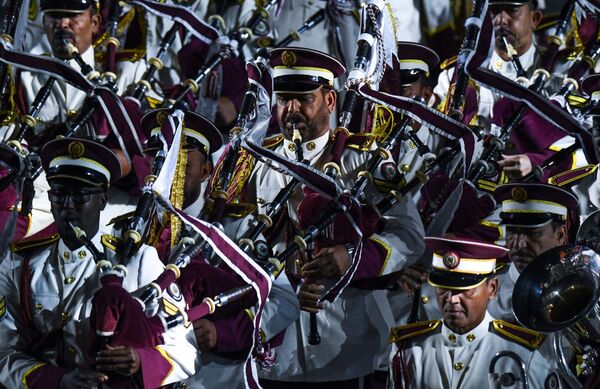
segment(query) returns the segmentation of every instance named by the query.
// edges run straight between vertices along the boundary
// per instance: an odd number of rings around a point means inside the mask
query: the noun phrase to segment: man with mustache
[[[495,317],[515,322],[512,306],[512,295],[514,286],[519,275],[535,258],[550,249],[569,243],[570,229],[572,222],[572,217],[569,213],[576,212],[578,205],[578,200],[572,193],[559,187],[546,184],[530,183],[511,183],[498,186],[494,193],[494,198],[501,206],[500,216],[502,225],[506,231],[505,240],[509,258],[511,262],[508,272],[499,277],[500,283],[497,299],[490,304],[489,310]]]
[[[470,389],[493,388],[515,385],[522,386],[522,382],[509,383],[506,379],[511,376],[520,379],[519,364],[508,358],[498,359],[493,374],[488,374],[492,359],[498,352],[511,351],[523,362],[528,378],[528,386],[534,388],[558,388],[560,384],[558,376],[552,367],[545,350],[540,348],[544,342],[545,335],[494,318],[487,310],[488,305],[496,296],[498,287],[496,258],[503,256],[508,249],[475,239],[467,238],[435,238],[425,237],[426,245],[433,253],[432,267],[427,280],[435,289],[437,302],[442,312],[442,319],[415,323],[393,328],[389,339],[396,344],[392,355],[391,388],[457,388]]]
[[[538,7],[538,0],[489,0],[489,13],[491,17],[494,29],[494,49],[489,60],[488,68],[502,76],[515,81],[518,77],[516,68],[510,60],[510,51],[506,44],[507,42],[516,53],[528,79],[533,75],[533,71],[537,68],[541,57],[538,47],[534,43],[534,32],[542,18],[542,14]],[[495,112],[494,108],[501,96],[486,87],[476,85],[473,90],[477,99],[471,98],[471,90],[466,94],[465,116],[470,124],[480,127],[485,134],[494,131],[493,126],[499,120],[494,120],[494,116],[503,115],[509,116],[510,112]],[[506,154],[499,160],[499,164],[506,174],[517,177],[527,174],[532,169],[532,162],[524,150],[507,150]],[[441,66],[445,70],[440,74],[437,85],[433,92],[439,96],[443,107],[448,104],[449,94],[453,87],[454,64],[457,60],[453,59],[444,62]]]
[[[531,76],[535,69],[539,54],[538,50],[534,43],[534,31],[541,21],[542,13],[537,8],[537,0],[489,0],[489,12],[493,22],[495,36],[494,49],[490,59],[488,67],[495,72],[512,80],[517,79],[517,71],[511,62],[509,54],[503,38],[514,48],[525,71]],[[485,131],[490,131],[492,109],[499,96],[485,87],[477,88],[478,96],[478,110],[474,119],[479,127],[483,127]],[[434,93],[440,97],[443,105],[447,98],[453,82],[454,65],[456,58],[442,62],[441,66],[444,71],[440,74],[437,85],[434,89]]]
[[[12,244],[10,253],[4,253],[0,268],[0,384],[10,388],[22,385],[32,388],[70,388],[79,387],[94,388],[105,382],[111,387],[114,383],[110,376],[126,381],[130,386],[156,387],[181,380],[194,373],[197,365],[197,349],[185,338],[192,330],[184,327],[171,329],[164,334],[165,343],[154,347],[123,347],[109,343],[111,347],[91,356],[90,341],[92,337],[90,318],[94,295],[101,285],[94,253],[76,237],[72,225],[79,226],[99,251],[104,246],[107,259],[115,255],[114,239],[103,234],[100,225],[100,211],[107,205],[107,189],[111,182],[118,178],[121,170],[117,157],[107,148],[95,142],[77,138],[62,138],[50,142],[42,149],[41,158],[50,186],[48,194],[55,223],[38,235]],[[123,281],[123,287],[131,292],[144,288],[162,273],[163,267],[154,248],[142,244],[137,252],[126,265],[127,275]],[[173,302],[166,292],[161,297]]]
[[[94,48],[92,45],[94,36],[99,32],[103,22],[99,10],[99,3],[95,0],[41,0],[40,8],[43,13],[43,24],[45,36],[40,39],[47,39],[52,49],[52,54],[39,52],[37,48],[32,48],[31,53],[46,55],[50,55],[65,61],[78,72],[81,68],[67,51],[67,43],[74,45],[84,61],[93,69],[102,73],[102,65],[96,61]],[[82,107],[86,93],[64,82],[57,80],[53,86],[49,97],[36,118],[38,122],[32,135],[38,135],[52,125],[65,122],[69,118],[77,114]],[[118,94],[122,94],[128,86],[140,79],[146,68],[145,61],[134,61],[128,59],[117,61],[115,72],[117,76],[116,83]],[[20,81],[22,93],[21,110],[25,113],[29,112],[30,107],[36,96],[49,77],[43,74],[21,71],[20,76]],[[85,127],[85,133],[103,139],[108,135],[100,125]]]
[[[291,312],[282,304],[268,302],[262,317],[262,329],[268,339],[278,334],[281,344],[273,348],[277,356],[276,365],[269,370],[260,372],[263,388],[358,388],[363,384],[364,378],[378,366],[377,356],[386,348],[387,329],[394,323],[384,290],[370,290],[370,286],[356,287],[352,284],[345,288],[333,302],[318,302],[319,298],[351,268],[354,251],[362,257],[353,277],[354,281],[368,281],[397,271],[415,261],[423,250],[423,230],[411,196],[406,196],[390,215],[379,220],[381,227],[374,232],[365,230],[362,238],[343,240],[339,235],[354,232],[350,221],[339,222],[328,230],[332,233],[318,236],[310,257],[295,257],[287,263],[286,272],[278,277],[289,280],[296,289],[301,310],[299,319],[287,320]],[[339,147],[335,140],[344,130],[331,131],[328,121],[336,106],[337,94],[333,87],[334,79],[346,71],[338,60],[322,52],[305,48],[290,47],[272,50],[270,64],[274,70],[273,78],[278,122],[282,134],[266,140],[264,145],[280,155],[296,161],[296,147],[302,147],[303,161],[320,170],[331,159],[340,169],[335,179],[347,189],[364,166],[375,143],[368,135],[351,136]],[[281,215],[273,220],[273,227],[265,234],[275,253],[280,253],[293,242],[294,236],[310,226],[324,211],[327,202],[320,202],[314,193],[298,185],[287,202]],[[257,161],[247,184],[247,202],[257,204],[257,212],[263,215],[291,178]],[[310,344],[308,337],[310,330],[310,312],[315,313],[321,339],[320,344]],[[369,186],[366,199],[373,204],[380,195]],[[381,176],[379,167],[373,176]]]

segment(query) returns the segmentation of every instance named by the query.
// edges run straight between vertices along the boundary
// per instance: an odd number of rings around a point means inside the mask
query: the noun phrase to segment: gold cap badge
[[[85,151],[85,147],[84,146],[81,142],[75,141],[71,142],[68,146],[68,151],[69,155],[73,158],[79,158],[83,155]]]
[[[451,252],[447,253],[443,256],[443,265],[449,269],[453,269],[459,266],[460,260],[459,256],[455,253]]]
[[[528,194],[526,190],[522,187],[516,187],[512,189],[511,194],[512,197],[515,201],[522,202],[526,201],[528,197]]]
[[[291,51],[285,50],[281,55],[281,59],[283,64],[288,67],[292,67],[296,64],[297,60],[296,54]]]

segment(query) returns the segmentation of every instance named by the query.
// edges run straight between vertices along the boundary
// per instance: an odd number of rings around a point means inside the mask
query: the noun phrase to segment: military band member
[[[93,44],[93,37],[100,29],[102,21],[99,12],[99,2],[92,0],[42,0],[40,6],[43,13],[44,38],[49,42],[52,49],[52,56],[67,61],[70,66],[77,70],[82,70],[78,63],[72,58],[67,49],[67,43],[73,44],[86,64],[90,65],[92,69],[102,72],[102,66],[96,62]],[[49,125],[61,123],[80,110],[85,99],[86,93],[58,79],[53,86],[49,97],[37,117],[39,123],[34,131],[37,135]],[[38,74],[25,71],[19,73],[23,96],[22,112],[28,112],[30,105],[34,100],[39,91],[48,79],[47,75]],[[140,79],[146,67],[144,61],[133,62],[127,61],[120,61],[116,69],[118,93],[122,94],[129,85]],[[106,137],[108,133],[90,133],[101,138]],[[34,47],[32,53],[38,53]]]
[[[335,244],[335,242],[320,248],[311,261],[302,266],[301,273],[305,280],[298,295],[302,312],[299,320],[281,325],[285,310],[280,306],[267,304],[263,316],[265,334],[268,338],[287,326],[281,345],[275,348],[278,363],[269,371],[260,372],[264,387],[332,387],[355,387],[377,366],[376,355],[386,347],[381,341],[382,331],[391,324],[391,313],[383,292],[347,287],[334,302],[317,305],[316,301],[323,292],[325,284],[336,280],[348,270],[354,244]],[[282,134],[265,142],[275,153],[294,159],[296,145],[292,140],[292,130],[296,126],[302,137],[301,144],[304,160],[320,169],[333,152],[332,132],[329,127],[329,116],[335,109],[337,95],[333,89],[333,79],[344,72],[344,68],[338,60],[316,50],[297,48],[272,50],[271,65],[274,69],[274,89],[277,101],[277,116]],[[422,248],[422,228],[412,201],[405,199],[395,211],[403,217],[385,219],[384,231],[363,238],[363,256],[354,279],[375,277],[396,271],[417,258]],[[265,213],[265,208],[290,181],[289,177],[273,170],[258,161],[248,184],[248,202],[257,201],[258,213]],[[296,223],[308,214],[300,214],[299,206],[305,199],[299,186],[287,204],[284,214],[268,238],[278,252],[285,248],[293,235]],[[368,138],[358,137],[348,142],[355,144],[354,150],[346,150],[338,157],[341,170],[339,178],[344,186],[348,186],[361,166],[366,162],[368,155],[361,147]],[[322,341],[317,345],[308,344],[309,312],[318,312],[317,319]],[[294,266],[290,266],[288,277],[297,286]],[[319,207],[311,207],[303,212],[320,214]]]
[[[242,308],[236,311],[229,309],[225,315],[220,311],[207,317],[194,321],[193,325],[202,368],[199,372],[182,382],[183,386],[198,388],[216,388],[224,385],[231,388],[244,388],[244,366],[247,353],[252,345],[253,337],[253,325],[250,313]],[[185,174],[175,176],[171,195],[178,193],[183,197],[178,200],[172,199],[174,204],[179,201],[184,212],[196,218],[206,219],[213,202],[208,201],[207,185],[212,176],[213,170],[211,155],[222,147],[222,140],[220,132],[208,119],[197,113],[188,111],[184,116],[182,145],[180,151],[185,157],[179,159],[179,163],[185,163]],[[188,272],[204,273],[202,284],[205,289],[193,304],[200,303],[204,297],[211,297],[245,284],[240,278],[224,266],[213,267],[206,262],[210,259],[198,254],[183,271],[179,282],[185,282]],[[251,220],[250,213],[254,208],[251,204],[233,203],[226,206],[225,217],[222,223],[224,231],[235,243],[251,228]],[[167,262],[173,244],[172,235],[190,236],[184,225],[177,234],[177,228],[169,218],[159,217],[148,242],[156,247],[162,260]],[[149,112],[142,118],[142,126],[149,140],[146,151],[151,154],[157,147],[154,140],[169,109],[157,109]],[[299,311],[294,291],[280,282],[275,282],[270,299],[275,301],[286,298],[293,301],[296,307],[296,318]]]
[[[496,361],[493,375],[488,373],[492,360],[500,351],[510,351],[516,354],[525,367],[530,387],[559,387],[558,375],[549,367],[550,363],[539,350],[546,336],[518,326],[496,319],[485,309],[495,297],[498,289],[498,281],[495,275],[496,259],[507,252],[505,248],[475,240],[439,238],[425,238],[427,246],[433,253],[432,267],[427,281],[435,287],[437,302],[443,314],[442,319],[410,324],[392,329],[390,339],[396,345],[392,357],[390,387],[401,388],[492,388],[500,387],[500,377],[508,372],[518,379],[522,376],[519,371],[520,365],[512,359],[501,358]],[[522,386],[522,382],[513,381],[512,385]]]
[[[439,64],[439,57],[434,51],[423,45],[409,42],[398,42],[398,59],[393,68],[387,68],[379,87],[382,92],[410,98],[417,97],[422,98],[424,103],[430,106],[435,104],[435,96],[433,92],[433,81],[432,77]],[[409,182],[413,178],[416,171],[420,168],[424,158],[419,153],[418,146],[412,139],[403,139],[393,151],[393,155],[397,162],[403,181]],[[439,140],[425,126],[413,121],[407,130],[414,132],[420,141],[432,151],[436,151]],[[392,113],[393,120],[384,129],[389,132],[391,125],[396,124],[400,121],[400,115]],[[382,128],[378,128],[378,122],[376,119],[372,132],[380,133]],[[375,118],[385,107],[376,107]],[[384,123],[386,115],[381,113]]]
[[[488,67],[495,72],[512,80],[517,79],[517,71],[511,62],[503,37],[512,45],[517,52],[521,63],[530,78],[535,67],[538,56],[538,51],[534,39],[534,31],[542,19],[542,14],[537,8],[537,0],[517,0],[513,1],[499,0],[491,0],[488,5],[494,29],[494,49],[490,59]],[[500,97],[485,87],[477,87],[476,115],[471,121],[485,130],[490,130],[494,104]],[[446,104],[453,79],[453,61],[448,61],[441,65],[443,70],[433,91],[442,99],[442,107]]]
[[[0,269],[0,292],[2,304],[0,319],[0,382],[7,387],[17,387],[23,384],[29,387],[57,388],[80,387],[98,387],[102,382],[110,384],[108,374],[119,373],[150,388],[180,380],[195,372],[197,351],[186,339],[189,330],[182,327],[164,334],[165,344],[152,348],[120,347],[116,345],[93,356],[89,355],[91,338],[89,318],[94,294],[100,287],[99,273],[96,269],[96,259],[75,235],[71,225],[79,226],[98,248],[105,246],[108,257],[115,255],[109,238],[103,236],[99,224],[100,212],[107,204],[107,189],[111,182],[119,177],[120,167],[118,159],[110,150],[99,144],[83,139],[71,138],[52,141],[40,153],[51,189],[48,194],[55,223],[36,236],[16,243],[11,247],[12,252],[6,253]],[[127,265],[128,275],[124,280],[123,287],[132,292],[152,282],[164,270],[154,248],[143,245]]]
[[[527,183],[511,183],[498,186],[493,194],[501,209],[500,215],[502,227],[506,230],[505,237],[506,247],[509,251],[508,256],[511,261],[508,272],[498,277],[500,284],[497,298],[489,304],[488,310],[494,317],[513,322],[515,321],[512,305],[512,295],[514,286],[519,275],[534,259],[549,249],[569,243],[570,229],[578,227],[573,225],[573,212],[577,212],[578,202],[576,197],[567,190],[547,184]]]

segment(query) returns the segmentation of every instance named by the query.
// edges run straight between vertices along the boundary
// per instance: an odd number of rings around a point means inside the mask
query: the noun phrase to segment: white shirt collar
[[[71,263],[76,261],[93,260],[93,256],[92,255],[83,244],[79,247],[74,250],[70,250],[64,242],[62,238],[60,238],[58,244],[58,256],[66,263]],[[102,234],[99,230],[91,240],[92,242],[99,251],[102,251],[101,242],[101,238]]]
[[[330,135],[330,131],[313,140],[302,143],[303,155],[304,159],[313,162],[314,159],[321,154],[328,142]],[[290,159],[296,160],[295,147],[295,143],[285,138],[283,144],[285,156]]]
[[[472,330],[464,334],[458,334],[449,329],[443,322],[442,331],[442,335],[444,340],[444,344],[450,347],[463,347],[480,340],[489,332],[489,323],[495,319],[486,311],[485,316],[481,323]]]
[[[516,79],[517,75],[517,71],[513,65],[510,61],[506,61],[500,57],[500,55],[494,50],[488,67],[495,72],[500,74],[510,79]],[[528,50],[524,54],[519,57],[521,64],[526,71],[532,67],[535,61],[535,57],[536,47],[532,44]]]
[[[511,262],[509,267],[508,274],[511,280],[515,283],[520,275],[520,274],[514,263]]]
[[[191,204],[183,210],[187,214],[193,217],[199,217],[203,209],[205,203],[204,194],[208,183],[208,179],[201,184],[202,188],[201,189],[200,194],[196,200]]]

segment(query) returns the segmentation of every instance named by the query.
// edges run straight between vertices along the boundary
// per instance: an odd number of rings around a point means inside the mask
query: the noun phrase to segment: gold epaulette
[[[132,211],[115,217],[111,219],[107,225],[112,225],[128,219],[134,215],[136,211]]]
[[[122,242],[122,240],[112,235],[108,234],[103,234],[101,237],[101,244],[105,247],[114,252],[118,251],[117,250],[117,248]]]
[[[440,65],[440,69],[443,70],[444,70],[452,66],[457,62],[458,58],[458,56],[454,56],[444,60]]]
[[[284,136],[280,134],[278,135],[272,136],[264,139],[263,142],[262,147],[270,149],[273,148],[279,144],[284,141]]]
[[[441,320],[432,320],[430,321],[426,321],[409,324],[401,326],[393,327],[390,332],[390,336],[388,340],[389,343],[394,343],[406,340],[417,336],[426,335],[430,335],[438,331],[434,330],[441,330]]]
[[[225,211],[225,216],[235,218],[244,218],[255,210],[257,206],[247,203],[238,202],[234,203],[230,203],[226,204]]]
[[[500,320],[495,320],[490,323],[490,331],[506,339],[522,345],[523,346],[531,350],[539,349],[539,348],[543,343],[546,337],[545,335],[523,327]]]
[[[59,239],[59,234],[55,232],[54,234],[44,237],[39,238],[33,237],[26,238],[12,243],[10,245],[10,250],[15,253],[20,253],[27,250],[35,248],[41,248],[49,245],[55,242]]]
[[[599,166],[590,164],[585,166],[573,169],[568,170],[557,174],[553,176],[548,179],[548,183],[554,185],[561,187],[573,185],[576,182],[596,172]]]
[[[373,144],[377,138],[373,133],[358,133],[348,136],[343,147],[347,148],[361,151],[365,152],[371,150]]]

